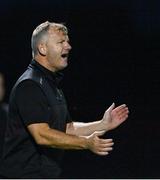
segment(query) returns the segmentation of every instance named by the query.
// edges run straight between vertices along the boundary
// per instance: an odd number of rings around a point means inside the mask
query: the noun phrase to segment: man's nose
[[[70,44],[68,42],[68,49],[71,50],[72,48]]]
[[[70,50],[72,49],[71,45],[67,42],[66,41],[65,48],[65,49]]]

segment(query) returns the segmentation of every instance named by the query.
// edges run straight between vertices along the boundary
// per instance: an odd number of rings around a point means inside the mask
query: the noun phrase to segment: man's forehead
[[[67,39],[65,38],[69,39],[68,34],[62,30],[60,29],[50,28],[48,32],[51,37],[62,38],[64,38]]]
[[[67,35],[67,28],[66,30],[65,26],[61,25],[50,25],[48,32],[51,33],[62,33]]]

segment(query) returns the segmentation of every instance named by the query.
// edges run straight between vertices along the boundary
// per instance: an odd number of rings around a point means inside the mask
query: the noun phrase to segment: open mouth
[[[68,58],[69,53],[68,55],[68,53],[65,53],[60,56],[63,58]]]

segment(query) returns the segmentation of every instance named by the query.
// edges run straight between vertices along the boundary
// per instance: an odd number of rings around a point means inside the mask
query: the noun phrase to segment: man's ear
[[[46,46],[43,42],[43,44],[40,43],[38,46],[38,51],[40,55],[45,56],[46,54],[47,48],[46,50]]]

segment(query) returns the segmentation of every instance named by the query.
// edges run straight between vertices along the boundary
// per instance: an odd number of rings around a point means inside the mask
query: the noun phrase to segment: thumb
[[[100,136],[104,135],[105,134],[105,130],[100,130],[102,131],[96,131],[95,130],[94,135],[99,137]]]
[[[110,112],[115,108],[115,103],[113,102],[111,106],[106,110]]]

